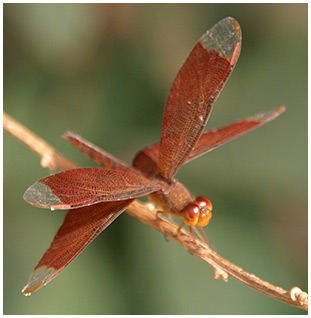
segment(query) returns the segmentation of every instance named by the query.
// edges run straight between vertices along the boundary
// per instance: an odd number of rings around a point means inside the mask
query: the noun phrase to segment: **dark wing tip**
[[[234,18],[228,17],[223,19],[216,24],[201,37],[201,42],[207,50],[214,50],[218,52],[220,56],[229,60],[231,65],[235,64],[239,56],[241,48],[241,42],[242,40],[241,29],[239,24]]]
[[[30,296],[32,293],[45,285],[54,277],[55,277],[57,271],[53,268],[48,268],[44,266],[41,266],[33,271],[26,286],[22,289],[22,293],[26,296]]]
[[[70,208],[70,206],[65,204],[52,192],[51,188],[44,184],[38,181],[28,188],[25,192],[23,196],[23,199],[29,203],[36,206],[45,208],[58,209],[66,209]]]
[[[76,138],[81,137],[70,130],[67,130],[62,136],[62,138],[67,139],[67,140],[71,138]]]
[[[287,110],[285,106],[279,106],[279,107],[270,111],[260,113],[248,118],[248,120],[250,120],[259,121],[264,123],[272,120],[280,115]]]

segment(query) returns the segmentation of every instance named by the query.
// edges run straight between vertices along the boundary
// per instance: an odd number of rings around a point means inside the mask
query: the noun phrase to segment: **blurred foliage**
[[[83,166],[94,164],[60,138],[68,128],[130,163],[136,151],[158,140],[163,109],[169,88],[183,61],[200,36],[222,18],[232,15],[241,24],[243,35],[242,53],[236,68],[217,102],[208,125],[209,129],[219,127],[234,121],[284,104],[288,109],[281,117],[261,128],[185,166],[177,176],[195,195],[207,195],[214,204],[214,217],[207,229],[209,237],[219,253],[243,268],[276,285],[289,289],[295,285],[307,290],[307,4],[4,4],[4,110],[50,143],[66,156]],[[35,265],[49,245],[65,213],[38,209],[23,202],[22,195],[29,185],[48,174],[39,164],[38,157],[8,134],[4,137],[4,314],[300,314],[304,312],[269,298],[231,279],[226,283],[214,280],[212,270],[173,242],[167,243],[161,235],[125,214],[103,233],[55,280],[30,297],[23,297],[21,290]]]

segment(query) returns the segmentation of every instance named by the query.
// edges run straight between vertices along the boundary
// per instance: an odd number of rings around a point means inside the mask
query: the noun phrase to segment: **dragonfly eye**
[[[210,200],[202,196],[198,196],[195,201],[195,202],[201,209],[206,207],[208,209],[211,211],[213,208],[212,204]]]
[[[196,225],[199,219],[200,213],[200,208],[198,204],[194,203],[190,203],[189,206],[188,204],[184,210],[184,220],[186,224],[192,226]]]
[[[196,225],[200,226],[198,227],[203,227],[207,225],[209,222],[212,216],[212,204],[210,200],[204,197],[200,196],[196,198],[195,203],[196,204],[200,207],[200,213],[199,218]]]
[[[202,208],[204,209],[201,209],[200,214],[198,221],[196,225],[200,227],[205,227],[209,222],[212,216],[212,211],[206,208]]]

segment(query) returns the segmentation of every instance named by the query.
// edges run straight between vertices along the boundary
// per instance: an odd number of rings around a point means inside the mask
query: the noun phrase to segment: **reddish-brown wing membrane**
[[[23,290],[24,295],[28,295],[45,285],[62,271],[68,265],[113,221],[122,213],[133,200],[127,200],[116,202],[103,202],[90,206],[71,210],[68,212],[62,225],[58,231],[51,245],[39,262],[31,275],[27,284]]]
[[[124,171],[135,170],[124,162],[110,154],[104,150],[100,148],[76,134],[68,130],[63,137],[68,141],[76,148],[95,162],[101,166],[105,168],[110,169]]]
[[[230,17],[222,20],[211,29],[204,34],[189,55],[179,72],[172,86],[166,103],[161,132],[160,147],[157,174],[169,181],[173,178],[177,171],[188,157],[199,138],[207,122],[211,109],[212,105],[219,94],[235,65],[239,55],[241,46],[241,31],[238,22]]]
[[[285,107],[282,106],[274,110],[252,116],[216,130],[208,131],[202,134],[190,155],[184,163],[185,164],[198,157],[213,150],[218,147],[236,138],[249,132],[274,119],[285,111]],[[139,168],[147,174],[152,175],[156,172],[157,164],[157,160],[159,152],[160,144],[158,143],[144,149],[137,154],[133,162],[133,166]]]
[[[206,153],[211,151],[220,146],[248,132],[253,130],[258,127],[274,119],[284,112],[287,109],[283,106],[277,107],[277,109],[263,113],[261,113],[245,119],[216,130],[209,131],[201,135],[201,136],[193,151],[192,152],[185,162],[186,163]]]
[[[66,171],[44,178],[35,183],[27,189],[24,195],[24,199],[31,204],[42,207],[56,209],[67,209],[81,207],[106,201],[116,201],[134,198],[145,195],[158,190],[161,188],[161,184],[153,181],[145,177],[137,171],[132,171],[128,172],[115,170],[111,170],[99,168],[81,168]]]

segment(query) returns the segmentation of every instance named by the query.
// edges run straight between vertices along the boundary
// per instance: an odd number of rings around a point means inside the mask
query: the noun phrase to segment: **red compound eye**
[[[197,224],[200,227],[204,227],[209,223],[212,216],[212,214],[211,210],[210,210],[206,208],[206,209],[201,210],[199,218]]]
[[[200,214],[197,224],[199,227],[203,227],[207,225],[209,222],[212,216],[212,204],[210,200],[204,197],[200,196],[196,198],[195,203],[196,204],[200,207]]]
[[[186,224],[191,225],[196,225],[199,218],[200,210],[200,209],[199,205],[195,203],[192,203],[187,206],[186,207],[184,211],[184,220]]]
[[[202,196],[198,196],[195,201],[195,202],[200,208],[204,208],[205,207],[209,209],[211,211],[213,207],[212,208],[212,204],[210,200]]]

